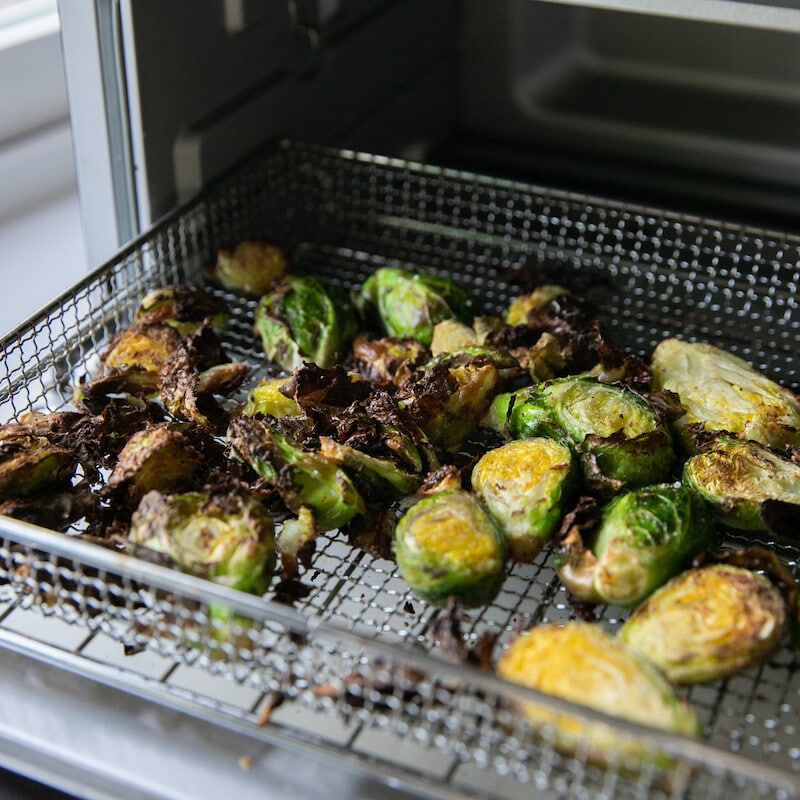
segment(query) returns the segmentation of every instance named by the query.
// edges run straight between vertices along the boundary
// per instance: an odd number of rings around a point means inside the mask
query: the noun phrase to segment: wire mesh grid
[[[654,745],[627,764],[623,747],[603,766],[586,751],[564,753],[553,721],[533,732],[518,712],[521,691],[438,659],[432,624],[438,612],[413,597],[391,561],[371,557],[335,533],[323,536],[291,610],[246,600],[162,568],[99,554],[87,544],[4,520],[0,567],[8,610],[0,634],[23,649],[49,648],[79,671],[88,671],[98,641],[123,643],[127,656],[114,662],[114,675],[142,694],[188,706],[254,733],[320,744],[320,719],[336,721],[321,738],[324,747],[384,772],[401,744],[413,753],[401,764],[400,778],[417,778],[426,792],[511,796],[536,790],[544,796],[668,797],[793,796],[800,792],[800,751],[795,744],[800,682],[795,656],[786,646],[767,663],[726,680],[693,688],[686,695],[702,720],[707,746],[615,725]],[[128,322],[143,293],[164,284],[201,281],[218,248],[256,237],[277,240],[289,251],[295,271],[313,273],[349,289],[386,263],[411,264],[456,277],[476,299],[475,312],[498,312],[515,296],[541,280],[556,281],[591,297],[619,343],[645,355],[664,336],[705,339],[738,353],[786,385],[797,387],[799,241],[787,236],[392,160],[287,143],[228,177],[5,339],[0,384],[0,412],[7,421],[29,410],[55,411],[68,407],[74,382],[97,367],[97,356],[112,335]],[[464,638],[473,644],[486,632],[498,635],[501,648],[517,630],[538,622],[574,619],[575,611],[545,552],[532,564],[514,566],[492,606],[468,612],[463,621]],[[213,287],[232,309],[225,341],[235,358],[265,369],[252,329],[253,303]],[[29,645],[15,620],[21,611],[60,620],[81,633],[61,649],[49,637]],[[245,699],[231,705],[186,680],[187,670],[198,670],[242,689]],[[145,679],[131,665],[142,652],[164,658],[163,672]],[[600,623],[613,632],[625,617],[618,607],[598,608]],[[238,610],[221,636],[212,629],[219,604]],[[581,715],[566,704],[535,698],[554,714]],[[796,548],[771,542],[792,569],[797,570]],[[394,737],[388,748],[370,736],[376,732]],[[312,726],[297,726],[297,714],[311,713]],[[434,755],[427,762],[414,747]]]

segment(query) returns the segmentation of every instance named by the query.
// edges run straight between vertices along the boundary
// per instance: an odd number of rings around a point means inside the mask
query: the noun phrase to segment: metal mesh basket
[[[763,665],[685,692],[705,727],[702,743],[641,728],[500,682],[487,672],[446,662],[431,632],[437,612],[414,598],[392,564],[355,549],[336,533],[324,535],[291,606],[246,595],[17,521],[0,517],[0,640],[4,645],[251,735],[348,762],[432,796],[667,798],[788,797],[800,796],[800,748],[797,743],[800,672],[788,644]],[[617,342],[645,355],[665,336],[707,340],[733,351],[787,386],[797,388],[799,240],[794,237],[373,156],[287,143],[242,167],[150,232],[2,342],[0,416],[5,422],[29,410],[52,411],[67,409],[74,382],[97,367],[97,355],[114,332],[126,325],[145,291],[173,282],[202,282],[204,265],[214,260],[217,249],[254,237],[278,241],[289,251],[295,269],[350,288],[385,263],[411,264],[456,277],[489,313],[500,311],[515,296],[540,280],[557,281],[592,297]],[[462,630],[468,644],[487,632],[498,635],[500,648],[520,627],[571,619],[574,611],[545,551],[531,564],[514,566],[493,605],[467,613]],[[264,360],[252,331],[253,302],[213,288],[234,309],[224,338],[232,355],[259,370]],[[564,749],[559,732],[563,719],[612,728],[615,739],[602,764],[586,748]],[[600,623],[613,633],[625,617],[621,608],[598,608]],[[225,638],[213,633],[214,608],[235,611]],[[796,571],[797,547],[766,541]],[[523,703],[548,713],[547,724],[528,724]]]

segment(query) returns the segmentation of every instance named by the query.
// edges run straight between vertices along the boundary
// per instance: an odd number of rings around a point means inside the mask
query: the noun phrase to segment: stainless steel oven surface
[[[8,765],[87,797],[126,796],[214,796],[218,787],[265,796],[264,782],[285,747],[316,766],[332,763],[329,791],[346,797],[353,787],[341,769],[376,780],[358,785],[431,797],[526,797],[789,798],[800,794],[800,753],[795,745],[800,671],[788,642],[765,663],[725,680],[696,685],[683,692],[704,726],[699,741],[645,728],[509,684],[488,671],[450,661],[434,635],[439,610],[418,600],[390,560],[369,555],[336,532],[320,536],[312,564],[300,575],[303,588],[288,605],[274,586],[263,600],[62,534],[3,517],[0,556],[3,660],[12,670],[23,656],[40,662],[9,696],[2,735]],[[3,341],[0,405],[4,419],[68,408],[76,379],[97,366],[96,355],[131,317],[144,292],[166,284],[199,281],[220,247],[258,236],[282,243],[298,273],[319,275],[347,289],[387,263],[412,264],[456,279],[491,311],[502,309],[533,278],[550,277],[591,295],[616,340],[645,355],[665,336],[709,341],[735,352],[789,387],[798,386],[796,288],[800,266],[800,239],[789,234],[370,154],[285,142],[246,162],[148,232]],[[492,604],[467,612],[461,624],[466,643],[496,635],[498,652],[521,630],[537,622],[567,622],[576,613],[545,549],[532,564],[515,564]],[[616,748],[602,767],[583,749],[567,753],[557,740],[558,724],[530,725],[521,705],[570,724],[610,724],[619,740],[640,743],[633,761]],[[264,360],[251,328],[254,302],[210,285],[233,309],[223,338],[234,356],[260,370]],[[235,611],[243,630],[223,644],[206,633],[209,616],[221,604]],[[611,605],[596,608],[599,623],[613,634],[629,613]],[[797,543],[765,540],[791,570],[797,569]],[[93,732],[107,723],[114,733],[89,745],[74,733],[78,724]],[[753,541],[750,535],[729,538],[737,548]]]
[[[97,367],[97,356],[149,289],[175,282],[201,283],[218,250],[256,236],[283,245],[296,269],[349,289],[386,264],[414,265],[456,279],[493,314],[534,281],[559,282],[591,298],[616,342],[645,357],[668,335],[721,345],[796,392],[799,386],[797,289],[800,270],[800,3],[795,0],[272,0],[95,0],[89,4],[58,0],[85,243],[93,273],[1,342],[0,422],[69,407],[74,382]],[[762,665],[723,680],[681,690],[703,724],[699,742],[639,728],[506,683],[488,671],[449,663],[433,632],[438,611],[417,600],[390,560],[370,556],[336,532],[321,537],[300,596],[257,599],[66,536],[0,516],[0,662],[9,682],[0,719],[0,765],[81,797],[313,797],[404,797],[790,798],[800,794],[800,750],[795,743],[800,687],[796,654],[788,643]],[[546,549],[533,564],[514,566],[492,605],[468,612],[461,626],[467,644],[497,636],[496,657],[523,627],[577,616]],[[570,724],[610,724],[614,734],[643,742],[650,758],[628,764],[620,752],[602,767],[586,751],[564,752],[553,726],[528,725],[518,711],[522,704]],[[262,374],[264,355],[252,332],[254,301],[209,286],[232,310],[224,335],[229,353]],[[240,614],[245,639],[226,648],[198,634],[220,603]],[[797,542],[762,539],[793,573],[797,574]],[[599,622],[611,634],[620,629],[628,611],[600,605]],[[743,548],[753,538],[741,534],[726,543]]]

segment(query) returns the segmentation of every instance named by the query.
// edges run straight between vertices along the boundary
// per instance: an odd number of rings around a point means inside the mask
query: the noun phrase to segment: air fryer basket
[[[486,671],[447,661],[431,630],[439,612],[413,597],[392,562],[371,557],[335,533],[323,537],[290,605],[272,590],[263,601],[30,524],[0,517],[0,643],[229,728],[340,760],[435,797],[693,797],[697,798],[800,796],[800,748],[797,743],[800,671],[788,643],[766,663],[729,679],[685,690],[705,729],[699,742],[636,727],[502,682]],[[558,282],[592,299],[617,342],[646,356],[664,336],[709,341],[739,354],[772,377],[798,390],[800,240],[787,235],[370,155],[285,143],[249,162],[148,233],[3,341],[0,380],[0,416],[5,423],[30,410],[63,411],[78,377],[97,368],[97,355],[114,332],[127,323],[144,292],[175,282],[203,283],[203,267],[214,260],[217,249],[251,237],[275,240],[287,248],[296,272],[317,274],[347,289],[387,262],[414,265],[456,278],[490,314],[500,312],[513,297],[540,281]],[[520,629],[542,621],[567,621],[575,613],[545,551],[533,564],[514,566],[492,606],[467,612],[461,630],[468,645],[487,632],[498,636],[497,652]],[[622,743],[641,743],[634,758],[612,749],[604,765],[558,747],[556,724],[533,729],[519,712],[522,701],[587,724],[610,724]],[[233,309],[225,338],[230,354],[260,370],[264,360],[252,331],[253,302],[213,288]],[[222,604],[239,613],[239,634],[220,642],[208,634],[209,606]],[[785,542],[765,542],[796,572],[798,548]],[[610,606],[596,609],[602,625],[614,633],[625,612]],[[43,634],[20,620],[37,618]],[[153,656],[144,669],[142,653]]]

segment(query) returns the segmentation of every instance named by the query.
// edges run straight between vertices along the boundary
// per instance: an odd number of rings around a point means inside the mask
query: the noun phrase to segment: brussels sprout
[[[198,492],[172,495],[151,491],[143,497],[131,520],[129,538],[132,543],[168,555],[182,570],[237,590],[262,595],[268,588],[276,562],[273,520],[263,506],[253,498],[226,495],[215,497]]]
[[[107,480],[108,487],[132,486],[137,495],[143,495],[152,490],[174,491],[188,486],[199,467],[201,457],[185,435],[164,425],[151,427],[133,434],[121,451],[116,466]]]
[[[700,724],[694,712],[681,700],[658,670],[645,659],[628,649],[597,625],[584,622],[572,622],[563,626],[545,624],[535,627],[515,640],[497,662],[497,672],[504,679],[596,710],[610,715],[671,732],[692,736],[700,736]],[[602,723],[583,720],[547,709],[532,702],[524,702],[523,711],[534,727],[552,726],[557,744],[564,750],[586,752],[590,760],[605,763],[612,757],[639,761],[649,759],[664,767],[665,757],[649,751],[646,743]]]
[[[473,491],[480,497],[505,534],[513,559],[520,561],[532,561],[552,535],[560,520],[574,479],[573,456],[569,448],[551,439],[534,438],[510,442],[483,455],[474,468],[471,477]]]
[[[659,343],[652,356],[654,386],[676,392],[686,413],[674,424],[688,450],[693,451],[690,426],[699,426],[711,431],[725,431],[740,438],[754,440],[779,451],[788,445],[800,446],[800,401],[793,393],[762,375],[742,359],[709,344],[684,342],[676,339],[666,339]]]
[[[211,271],[211,277],[227,289],[253,295],[263,295],[287,272],[288,264],[284,251],[275,244],[259,241],[243,241],[232,250],[220,249],[217,254],[217,261]]]
[[[719,679],[760,662],[778,647],[787,626],[787,608],[781,593],[767,578],[747,569],[726,564],[714,564],[682,573],[654,592],[623,625],[618,635],[621,641],[659,667],[670,681],[677,683],[694,683]]]
[[[51,443],[45,436],[38,435],[26,424],[11,423],[0,427],[0,501],[29,496],[45,488],[68,481],[75,469],[77,459],[71,449]]]
[[[260,380],[258,384],[249,391],[246,404],[241,412],[249,417],[258,414],[265,414],[277,418],[288,416],[296,416],[302,414],[302,410],[293,399],[283,394],[280,390],[282,386],[286,385],[286,379],[270,377]]]
[[[517,393],[507,414],[509,432],[514,438],[546,436],[573,444],[581,454],[585,475],[596,487],[617,490],[621,488],[648,485],[668,478],[675,460],[671,437],[659,414],[638,395],[622,386],[605,384],[591,378],[567,377],[546,382]],[[491,414],[490,419],[500,419],[504,400]]]
[[[434,325],[446,319],[456,319],[469,323],[467,312],[467,296],[463,289],[448,278],[434,276],[422,271],[409,271],[396,267],[385,267],[378,270],[363,283],[356,301],[366,319],[375,318],[382,331],[391,337],[412,337],[428,347],[432,343]]]
[[[157,376],[169,356],[183,341],[182,335],[172,326],[165,322],[138,322],[126,329],[116,337],[102,359],[106,367],[115,369],[128,368],[138,368],[151,375]]]
[[[486,348],[470,348],[443,354],[429,362],[403,388],[401,404],[419,423],[422,429],[432,443],[446,452],[457,452],[465,440],[476,428],[488,410],[496,393],[503,388],[504,380],[503,370],[516,368],[516,361],[511,357]]]
[[[242,417],[231,421],[228,432],[228,438],[237,452],[263,478],[277,489],[287,507],[297,514],[304,505],[312,510],[317,528],[322,531],[341,527],[365,509],[364,502],[347,473],[332,459],[303,449],[275,426],[258,419]]]
[[[255,314],[255,329],[260,336],[267,358],[290,371],[301,367],[304,361],[310,361],[322,367],[331,367],[343,357],[358,327],[356,316],[346,297],[334,287],[325,285],[314,277],[289,277],[259,301]]]
[[[400,572],[417,595],[433,604],[444,604],[450,596],[458,596],[466,606],[482,605],[492,600],[503,581],[506,552],[505,539],[491,518],[472,494],[460,489],[450,489],[424,497],[408,509],[399,520],[394,533],[394,550]]]
[[[533,292],[517,297],[511,302],[505,313],[504,318],[506,323],[513,326],[526,324],[529,312],[545,305],[557,297],[571,294],[568,290],[558,285],[545,284],[536,288]]]
[[[766,526],[761,513],[764,502],[772,500],[795,505],[800,513],[800,464],[779,455],[757,442],[722,436],[715,439],[711,449],[693,456],[684,464],[683,481],[698,492],[712,507],[715,515],[719,521],[733,528],[749,530],[765,530]]]
[[[603,507],[599,524],[591,533],[589,548],[576,525],[564,534],[556,560],[557,572],[571,593],[584,602],[629,605],[638,603],[677,572],[688,560],[708,547],[712,543],[713,529],[705,503],[682,485],[678,483],[639,488],[618,496]]]
[[[183,336],[192,335],[207,319],[212,325],[219,326],[225,323],[226,309],[222,303],[199,287],[177,284],[156,289],[148,293],[142,300],[135,314],[136,323],[165,323],[174,328]]]

